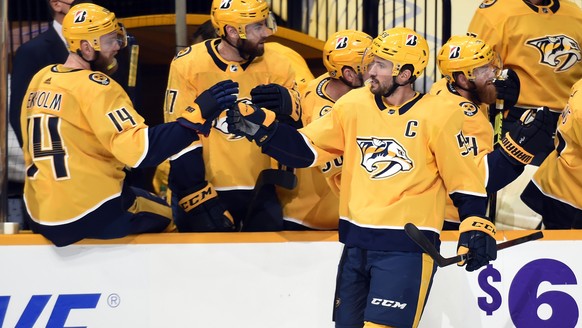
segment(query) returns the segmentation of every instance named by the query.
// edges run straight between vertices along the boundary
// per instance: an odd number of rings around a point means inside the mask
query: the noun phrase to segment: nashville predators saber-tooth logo
[[[565,35],[551,35],[526,41],[527,45],[534,47],[539,50],[541,56],[540,63],[555,67],[554,72],[563,72],[574,66],[577,62],[582,60],[581,50],[579,44],[573,39]]]
[[[357,138],[357,143],[361,151],[362,157],[361,165],[365,168],[367,172],[372,173],[371,179],[385,179],[403,171],[410,171],[413,167],[413,162],[408,156],[406,151],[396,140],[389,138],[384,138],[370,137],[368,138]]]

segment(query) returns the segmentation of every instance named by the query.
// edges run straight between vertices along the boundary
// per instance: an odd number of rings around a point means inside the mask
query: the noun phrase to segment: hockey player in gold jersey
[[[471,252],[473,256],[463,264],[469,272],[475,270],[496,258],[495,226],[485,218],[486,195],[482,176],[467,150],[462,137],[463,114],[456,104],[445,98],[417,93],[412,88],[413,81],[424,72],[430,52],[426,40],[412,29],[397,27],[385,31],[374,39],[371,47],[368,68],[370,87],[352,90],[338,100],[329,113],[299,130],[276,121],[274,113],[250,103],[240,102],[226,113],[229,129],[254,140],[265,153],[288,165],[296,167],[318,166],[343,154],[340,200],[339,239],[345,246],[338,270],[334,317],[337,327],[414,327],[418,325],[436,268],[434,261],[407,237],[403,228],[406,223],[413,222],[438,246],[443,220],[447,190],[458,209],[461,221],[458,253]],[[388,303],[399,306],[382,306]]]
[[[509,124],[517,121],[526,109],[546,106],[555,113],[556,123],[558,115],[566,105],[570,88],[582,75],[582,11],[578,5],[570,1],[552,0],[485,0],[477,9],[468,28],[468,32],[483,40],[499,53],[505,67],[513,69],[521,80],[520,95],[516,106],[504,114],[507,123],[505,131],[510,128]]]
[[[548,106],[553,116],[550,128],[555,131],[559,116],[566,104],[571,86],[582,76],[582,9],[572,1],[552,0],[484,0],[474,14],[467,31],[483,40],[499,53],[505,67],[513,69],[521,80],[520,95],[516,105],[503,111],[503,125],[495,132],[504,136],[527,109]],[[499,226],[506,229],[531,229],[539,226],[541,218],[520,201],[519,196],[544,157],[538,155],[531,165],[527,165],[522,175],[497,193],[495,219]],[[552,149],[553,143],[548,143],[544,148],[544,153]],[[504,93],[504,88],[498,88],[498,92]]]
[[[338,99],[352,89],[362,87],[364,83],[362,64],[362,57],[367,47],[371,45],[372,38],[365,33],[354,30],[343,30],[332,34],[324,45],[323,60],[327,72],[308,84],[301,100],[303,126],[327,114]],[[278,194],[282,204],[286,229],[301,229],[305,228],[320,229],[337,229],[339,217],[339,188],[342,158],[341,156],[319,167],[297,169],[296,173],[298,180],[297,187],[291,190],[283,188],[278,188]]]
[[[282,54],[290,60],[296,74],[296,80],[300,94],[303,94],[303,90],[308,83],[312,81],[314,77],[305,59],[296,51],[289,47],[277,42],[269,41],[264,44],[264,46]],[[217,38],[218,36],[211,20],[209,19],[199,26],[197,30],[194,32],[193,39],[193,44],[199,43],[209,39]]]
[[[501,75],[502,69],[498,54],[482,40],[471,36],[453,36],[442,46],[437,59],[439,69],[444,78],[433,85],[430,92],[441,97],[447,97],[457,104],[458,110],[464,113],[463,136],[470,155],[475,157],[475,161],[485,177],[486,190],[490,193],[494,193],[518,177],[523,171],[524,166],[532,161],[536,153],[540,152],[539,145],[551,142],[552,132],[549,127],[551,115],[547,107],[529,110],[529,117],[536,117],[533,122],[526,124],[520,121],[501,142],[501,147],[493,149],[493,128],[489,121],[488,105],[501,102],[505,104],[516,102],[519,91],[519,87],[514,94],[504,94],[504,98],[498,99],[494,80]],[[458,212],[448,197],[445,221],[459,223]]]
[[[192,101],[187,106],[199,108],[204,114],[200,117],[187,112],[176,122],[149,128],[133,107],[131,100],[120,85],[102,72],[113,62],[118,51],[125,45],[126,37],[113,12],[94,4],[80,4],[71,8],[63,22],[63,31],[70,53],[65,64],[47,66],[35,75],[29,86],[22,106],[21,123],[23,134],[26,175],[24,197],[27,209],[32,219],[31,226],[33,231],[42,234],[58,246],[64,246],[86,238],[111,239],[136,233],[159,232],[172,228],[170,208],[162,200],[146,191],[124,185],[124,166],[134,167],[155,166],[168,157],[180,151],[198,138],[196,127],[205,124],[205,114],[218,110],[207,105],[199,106]],[[235,102],[237,90],[235,82],[226,82],[205,95],[221,107]]]
[[[556,148],[543,162],[522,194],[521,199],[531,208],[541,215],[546,229],[582,229],[582,119],[582,78],[571,89],[569,100],[558,122],[555,141]]]
[[[266,51],[269,52],[274,51],[282,54],[290,60],[292,67],[296,74],[296,79],[298,90],[300,93],[314,78],[312,73],[304,58],[298,53],[292,49],[282,44],[275,42],[267,42],[263,45],[267,48],[272,49]],[[157,168],[152,182],[154,190],[157,194],[162,195],[168,201],[171,197],[171,190],[167,189],[168,185],[168,178],[170,167],[169,159],[160,164]],[[218,36],[211,20],[209,19],[199,26],[193,35],[193,44],[200,43],[209,39],[217,38]]]
[[[238,98],[252,100],[276,112],[281,117],[292,117],[293,121],[300,121],[299,93],[296,89],[295,74],[290,61],[284,56],[264,46],[265,40],[276,31],[276,24],[266,1],[262,0],[243,1],[239,0],[224,1],[214,0],[211,9],[211,18],[220,38],[208,40],[186,48],[176,55],[170,66],[165,105],[165,120],[169,122],[179,117],[188,103],[217,82],[231,79],[239,84]],[[213,122],[212,127],[206,131],[207,137],[202,137],[201,147],[194,147],[170,159],[169,187],[172,191],[172,203],[180,206],[174,207],[176,223],[179,229],[193,231],[221,231],[223,226],[212,227],[212,222],[203,226],[191,226],[198,219],[191,210],[196,210],[196,206],[182,206],[197,197],[202,189],[219,196],[214,204],[206,204],[211,212],[216,212],[212,208],[223,203],[240,229],[244,218],[252,218],[252,222],[245,222],[243,230],[279,230],[283,228],[282,211],[273,186],[268,184],[260,188],[252,209],[253,189],[261,171],[272,168],[271,158],[261,152],[259,147],[227,132],[224,114]],[[195,164],[204,161],[205,166],[199,169]],[[222,211],[218,211],[218,223],[222,220]]]

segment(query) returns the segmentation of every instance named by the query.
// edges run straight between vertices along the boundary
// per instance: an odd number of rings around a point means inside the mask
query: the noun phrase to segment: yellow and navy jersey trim
[[[219,69],[226,72],[229,68],[229,64],[221,60],[220,56],[218,55],[218,51],[217,49],[218,45],[221,41],[221,39],[213,39],[204,41],[205,46],[209,54],[213,61]],[[255,59],[256,57],[252,56],[247,60],[239,65],[245,71],[249,66]]]
[[[423,253],[422,249],[408,237],[402,226],[387,227],[369,226],[369,227],[358,224],[346,217],[340,217],[339,226],[339,241],[346,245],[359,247],[371,250],[388,250],[408,252],[414,252]],[[423,227],[419,227],[426,237],[438,248],[440,248],[440,233],[433,228]]]

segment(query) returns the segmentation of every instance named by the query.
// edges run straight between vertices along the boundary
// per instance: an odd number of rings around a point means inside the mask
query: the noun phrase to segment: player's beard
[[[492,82],[488,81],[484,87],[478,89],[477,96],[478,94],[479,99],[482,103],[491,104],[495,103],[497,96],[495,87]]]
[[[370,78],[370,87],[369,85],[370,90],[374,95],[378,95],[383,96],[390,88],[390,86],[385,85],[375,78]]]
[[[496,97],[497,96],[495,88],[491,83],[487,82],[487,84],[479,86],[477,85],[476,81],[470,81],[471,88],[463,88],[457,85],[455,87],[466,91],[469,93],[469,97],[471,101],[477,104],[485,103],[487,104],[491,104],[495,103]]]
[[[101,52],[97,51],[96,54],[96,59],[91,62],[90,61],[91,69],[94,71],[99,71],[104,73],[110,76],[111,75],[116,72],[118,68],[118,64],[116,59],[114,57],[110,59],[105,57],[101,55]]]
[[[361,87],[364,85],[364,81],[363,76],[361,73],[358,73],[356,81],[350,82],[345,79],[346,78],[340,77],[340,81],[341,81],[346,85],[353,89]]]
[[[264,43],[259,43],[265,41],[263,40],[259,41],[255,43],[253,43],[246,39],[241,39],[240,42],[241,42],[238,48],[241,57],[247,59],[251,57],[258,57],[263,55],[264,53]]]

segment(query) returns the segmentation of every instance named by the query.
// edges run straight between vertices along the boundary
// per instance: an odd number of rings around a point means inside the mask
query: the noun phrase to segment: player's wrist
[[[261,147],[271,140],[271,139],[277,130],[279,122],[275,121],[268,126],[261,126],[257,132],[253,137],[253,139],[258,146]]]
[[[461,234],[465,232],[474,231],[480,231],[485,233],[493,237],[494,237],[496,233],[496,228],[494,224],[488,219],[484,217],[476,216],[469,216],[462,221],[459,227],[459,231]]]
[[[502,154],[508,158],[512,164],[518,164],[525,165],[531,163],[534,157],[534,154],[532,154],[519,145],[512,137],[508,132],[505,137],[501,140],[500,145],[502,150]]]
[[[264,108],[263,108],[258,109],[261,110],[264,114],[263,120],[261,125],[267,128],[271,127],[276,121],[276,113],[268,109]]]

